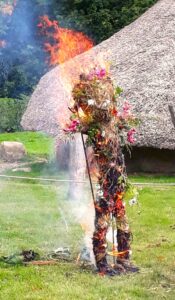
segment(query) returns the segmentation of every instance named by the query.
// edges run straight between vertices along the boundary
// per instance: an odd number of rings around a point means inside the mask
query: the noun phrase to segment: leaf
[[[120,95],[123,91],[123,89],[118,86],[117,86],[115,90],[115,96],[120,96]]]

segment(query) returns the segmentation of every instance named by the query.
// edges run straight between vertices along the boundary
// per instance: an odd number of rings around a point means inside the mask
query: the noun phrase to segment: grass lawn
[[[9,180],[0,178],[0,256],[7,255],[26,249],[32,249],[44,256],[53,250],[61,246],[69,246],[74,259],[72,263],[61,263],[57,266],[11,266],[0,263],[1,270],[0,275],[0,300],[21,300],[25,299],[34,300],[92,300],[107,300],[168,299],[175,300],[175,222],[174,218],[175,210],[175,187],[162,186],[158,187],[145,187],[140,189],[139,206],[127,206],[128,215],[134,236],[132,247],[133,251],[133,262],[140,267],[140,273],[135,275],[128,275],[112,278],[103,278],[79,267],[75,262],[77,256],[83,244],[83,233],[80,225],[76,223],[67,198],[68,184],[43,184],[39,181],[15,180]],[[54,162],[44,163],[34,162],[39,158],[49,158],[53,148],[53,139],[40,133],[30,132],[19,132],[21,133],[0,134],[0,142],[6,140],[23,142],[26,147],[28,154],[27,161],[33,162],[30,172],[18,171],[19,172],[6,171],[5,174],[32,177],[67,178],[67,174],[60,172]],[[132,182],[153,182],[162,183],[175,182],[174,176],[141,175],[129,176]],[[85,191],[90,187],[86,184]]]
[[[102,278],[88,271],[82,270],[74,263],[60,263],[59,266],[45,266],[41,267],[35,266],[12,266],[1,264],[0,281],[0,299],[7,300],[21,300],[25,299],[36,300],[77,300],[113,300],[117,299],[121,300],[154,299],[175,299],[175,222],[174,218],[175,210],[175,188],[165,187],[167,188],[160,187],[155,189],[146,187],[140,190],[140,206],[127,206],[129,218],[134,236],[132,248],[133,250],[133,260],[140,268],[140,273],[135,275],[127,275],[119,277],[109,278]],[[82,232],[80,226],[73,221],[74,220],[65,213],[70,204],[65,200],[67,188],[65,185],[58,186],[51,184],[44,185],[14,181],[6,181],[2,180],[0,186],[0,255],[8,255],[23,249],[33,249],[43,255],[60,246],[70,246],[74,254],[79,251],[82,239]],[[63,214],[68,221],[69,227],[68,233],[65,228]]]
[[[0,134],[0,142],[7,141],[13,141],[22,142],[25,146],[29,157],[35,156],[44,157],[48,157],[49,154],[52,154],[53,150],[53,139],[41,133],[35,132],[30,132],[24,131],[26,132],[22,132],[6,133]]]

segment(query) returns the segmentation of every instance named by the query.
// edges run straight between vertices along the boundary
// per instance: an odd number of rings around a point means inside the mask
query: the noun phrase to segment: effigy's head
[[[117,138],[122,146],[133,144],[135,142],[134,135],[136,131],[134,127],[138,124],[139,120],[133,116],[129,102],[124,100],[123,106],[119,105],[121,100],[121,94],[123,90],[118,86],[114,87],[112,80],[105,69],[99,69],[95,68],[88,74],[81,74],[78,82],[74,86],[72,92],[73,103],[69,108],[72,113],[70,117],[70,121],[63,130],[63,132],[72,137],[73,134],[80,132],[88,135],[87,144],[92,145],[94,139],[113,140]]]
[[[80,120],[82,124],[89,124],[94,122],[104,124],[108,123],[111,119],[111,111],[114,105],[115,98],[114,93],[114,87],[111,79],[108,75],[105,69],[99,69],[101,70],[94,69],[87,75],[81,73],[79,82],[74,86],[72,93],[73,98],[74,102],[74,109],[77,113]]]

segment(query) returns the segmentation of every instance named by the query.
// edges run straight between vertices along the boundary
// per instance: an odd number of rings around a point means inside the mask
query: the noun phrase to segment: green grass
[[[0,142],[5,141],[16,141],[21,142],[25,145],[28,155],[31,156],[48,157],[53,151],[53,139],[41,133],[35,132],[28,132],[24,131],[26,132],[22,132],[8,133],[0,134]]]
[[[60,263],[59,266],[28,267],[20,266],[8,266],[1,263],[0,282],[0,299],[7,300],[21,300],[25,299],[36,300],[40,299],[43,300],[113,300],[117,299],[122,300],[152,299],[159,300],[164,299],[175,300],[175,255],[174,251],[175,243],[175,223],[174,219],[175,209],[175,188],[165,188],[161,187],[153,189],[148,187],[140,190],[140,206],[127,207],[130,222],[134,236],[132,247],[133,251],[133,260],[140,268],[140,273],[135,275],[129,275],[112,278],[102,278],[86,270],[83,270],[74,263]],[[0,181],[0,255],[7,255],[23,249],[32,249],[39,252],[42,255],[62,245],[66,245],[70,246],[74,254],[79,251],[82,241],[82,232],[80,226],[74,222],[69,206],[69,202],[66,201],[67,189],[66,185],[57,186],[52,184],[48,185],[32,184],[22,182],[4,181]],[[69,225],[69,232],[66,232],[62,213],[64,213]]]
[[[161,186],[154,188],[148,187],[140,189],[139,206],[127,207],[130,222],[134,236],[132,247],[133,251],[133,260],[140,268],[140,274],[111,278],[102,278],[77,266],[75,262],[69,263],[61,263],[57,266],[37,267],[12,266],[1,264],[0,281],[0,300],[21,300],[25,299],[36,300],[92,300],[124,300],[151,299],[160,300],[166,299],[175,300],[175,223],[174,219],[175,209],[175,188]],[[70,246],[74,260],[83,245],[83,235],[80,225],[76,223],[71,211],[70,203],[67,199],[68,184],[42,184],[36,181],[16,180],[8,180],[2,179],[0,183],[0,255],[8,255],[26,249],[31,249],[44,255],[60,246]],[[49,157],[53,146],[53,139],[40,133],[28,132],[5,134],[0,134],[0,142],[6,140],[23,142],[28,152],[28,161],[35,159],[39,157]],[[53,162],[45,163],[34,162],[31,166],[31,171],[27,173],[20,171],[16,172],[8,171],[4,174],[24,176],[56,178],[60,179],[67,178],[67,174],[59,172],[57,167]],[[153,182],[162,183],[175,182],[173,176],[144,175],[129,176],[132,182]],[[65,219],[68,224],[68,231],[65,225]],[[90,187],[86,184],[85,191]]]
[[[135,183],[133,182],[143,183],[147,182],[148,183],[175,183],[175,176],[165,175],[148,174],[139,174],[137,175],[131,175],[129,176],[132,182]]]

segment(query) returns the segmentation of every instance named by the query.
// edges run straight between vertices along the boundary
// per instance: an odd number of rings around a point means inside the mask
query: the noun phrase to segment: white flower
[[[89,107],[90,106],[95,104],[95,100],[93,99],[89,99],[88,102]]]
[[[102,190],[98,190],[100,191],[97,191],[97,195],[100,197],[104,196],[103,195],[103,191]]]
[[[103,102],[102,107],[102,108],[106,108],[110,103],[110,100],[107,99],[107,100]]]
[[[105,131],[103,129],[101,136],[102,134],[102,137],[105,137]]]
[[[132,250],[129,250],[129,254],[131,257],[132,253]]]
[[[136,204],[137,204],[137,198],[135,197],[130,200],[129,201],[129,205],[132,206]]]

